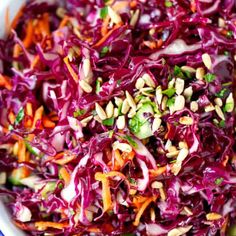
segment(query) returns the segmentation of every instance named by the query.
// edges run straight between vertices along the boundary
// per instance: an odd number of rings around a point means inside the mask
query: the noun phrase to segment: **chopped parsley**
[[[102,124],[106,126],[112,126],[114,123],[114,117],[113,117],[106,119],[102,121]]]
[[[217,178],[215,181],[215,184],[218,185],[220,185],[224,180],[224,178],[220,177],[221,178]]]
[[[174,76],[182,78],[184,77],[184,75],[180,67],[176,65],[175,64],[174,71]]]
[[[102,57],[106,55],[109,51],[109,47],[105,46],[106,47],[103,47],[100,53],[101,58]]]
[[[97,95],[100,91],[101,87],[101,83],[97,78],[96,83],[96,89],[95,90]]]
[[[21,108],[20,109],[16,117],[15,121],[15,125],[18,125],[23,119],[25,114],[24,113],[24,108],[23,107]]]
[[[222,120],[219,122],[219,127],[224,128],[225,126],[225,122],[226,121]]]
[[[169,88],[167,89],[163,91],[162,90],[162,94],[164,94],[168,96],[169,98],[173,96],[174,95],[176,91],[175,88]]]
[[[215,80],[215,75],[210,73],[207,73],[204,77],[205,81],[209,83]]]
[[[225,88],[220,91],[221,92],[216,93],[216,96],[220,98],[223,98],[225,94],[225,93],[229,90]]]
[[[170,107],[174,105],[175,101],[175,97],[171,97],[173,98],[169,98],[167,101],[167,105],[166,103],[167,107],[171,108]]]
[[[100,10],[100,18],[104,19],[104,17],[105,19],[108,13],[108,7],[106,6],[104,7]]]
[[[137,116],[134,116],[133,118],[129,120],[129,127],[132,133],[137,133],[139,132],[142,125],[142,123]]]
[[[226,37],[227,36],[229,38],[231,38],[233,35],[233,31],[227,31]]]
[[[127,135],[125,135],[124,138],[125,139],[132,145],[130,146],[137,147],[137,144],[133,138]]]
[[[73,115],[75,118],[84,114],[85,114],[85,110],[79,109],[75,111],[74,111]]]
[[[168,8],[173,6],[173,3],[170,1],[165,1],[165,7],[167,7]]]

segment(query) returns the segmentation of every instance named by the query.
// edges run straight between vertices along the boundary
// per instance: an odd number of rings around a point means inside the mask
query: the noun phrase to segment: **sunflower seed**
[[[205,71],[203,67],[199,67],[198,69],[197,67],[196,74],[196,78],[200,80],[203,80],[204,79]]]
[[[181,227],[175,228],[173,229],[168,232],[167,236],[180,236],[185,234],[193,227],[191,226],[183,226],[185,227]]]
[[[79,83],[80,86],[83,91],[87,93],[91,93],[92,91],[92,87],[84,80],[80,80]]]
[[[210,221],[218,220],[222,218],[222,215],[217,213],[211,212],[212,213],[208,213],[206,216],[206,219]]]
[[[175,82],[175,84],[176,94],[179,95],[183,92],[184,88],[184,85],[185,83],[183,79],[177,78]]]
[[[120,130],[125,128],[125,116],[119,116],[116,123],[118,129],[120,129]]]
[[[152,131],[153,133],[158,130],[160,126],[162,121],[161,120],[160,118],[154,118],[154,120],[152,126]]]
[[[189,151],[187,150],[189,149],[183,148],[179,151],[179,153],[177,157],[177,162],[183,162],[188,155]]]
[[[130,106],[128,102],[127,98],[126,98],[123,103],[122,106],[121,110],[122,114],[127,114],[128,110],[129,112]]]
[[[128,152],[128,153],[132,151],[132,148],[129,144],[125,143],[120,143],[119,141],[115,141],[112,146],[113,148],[113,150],[117,150],[118,149],[122,151],[123,152]]]
[[[175,98],[174,109],[176,111],[178,111],[184,109],[185,105],[185,100],[184,96],[180,95],[179,95]]]
[[[196,101],[192,101],[190,104],[190,107],[191,111],[196,112],[198,109],[198,103]]]
[[[6,182],[7,176],[6,172],[1,172],[0,175],[0,185],[4,185]]]
[[[179,150],[175,150],[177,151],[170,152],[169,151],[166,155],[167,158],[172,158],[178,156],[179,152]]]
[[[182,211],[181,213],[184,215],[190,216],[194,214],[193,213],[190,208],[189,208],[185,206]]]
[[[13,147],[13,155],[16,156],[17,156],[19,149],[19,144],[20,143],[16,142]]]
[[[161,86],[158,86],[156,89],[156,95],[155,93],[157,102],[160,106],[162,99],[163,96]]]
[[[135,86],[135,88],[139,90],[144,87],[145,83],[145,82],[142,77],[141,77],[137,79]]]
[[[114,24],[118,24],[122,22],[120,15],[113,10],[109,5],[108,7],[108,15],[110,16],[111,20]]]
[[[210,55],[208,53],[204,53],[203,55],[202,53],[202,60],[205,66],[210,70],[212,66],[212,63]]]
[[[168,88],[173,88],[173,87],[175,83],[175,78],[174,78],[170,80],[168,84]]]
[[[218,105],[215,105],[215,110],[218,116],[223,120],[225,120],[225,118],[224,114],[221,109]]]
[[[106,109],[106,112],[107,118],[111,118],[113,116],[114,110],[114,106],[112,102],[110,100],[109,103],[107,105],[105,111]]]
[[[114,108],[114,114],[112,115],[116,118],[117,116],[118,118],[119,112],[118,108]]]
[[[214,100],[215,104],[219,106],[220,108],[223,104],[222,99],[220,98],[215,98]]]
[[[230,93],[226,100],[226,103],[225,108],[226,112],[232,112],[234,108],[234,100],[233,95],[234,94]]]
[[[123,100],[121,98],[117,97],[113,98],[115,99],[115,103],[117,107],[121,106],[123,102]]]
[[[186,142],[182,141],[180,141],[178,145],[180,149],[184,148],[188,149],[188,146]]]
[[[140,11],[138,8],[134,13],[131,18],[130,23],[131,26],[135,26],[138,20]]]
[[[126,98],[130,107],[134,110],[136,110],[136,104],[133,98],[127,90],[126,92]]]
[[[167,150],[169,151],[167,152],[173,152],[177,151],[177,149],[174,145],[170,145],[172,146],[169,146]]]
[[[193,123],[193,119],[192,118],[187,116],[182,116],[184,117],[180,117],[179,122],[180,124],[187,125],[192,125]]]
[[[92,71],[90,61],[90,59],[86,58],[85,58],[83,62],[83,72],[85,77],[89,77],[88,76],[91,72]]]
[[[209,105],[208,103],[208,105],[204,107],[205,112],[208,112],[216,110],[215,109],[215,108],[211,102]]]
[[[170,139],[168,139],[165,145],[165,150],[168,150],[171,145],[172,147],[172,143]]]
[[[131,118],[135,116],[136,112],[134,109],[131,109],[128,114],[128,118]]]
[[[182,71],[191,73],[195,73],[196,71],[193,67],[187,66],[182,66],[181,69]]]
[[[192,86],[189,86],[189,87],[185,89],[183,95],[184,93],[184,96],[188,99],[186,100],[190,100],[191,96],[192,96],[193,92]]]
[[[218,25],[220,28],[224,28],[225,26],[225,22],[223,18],[219,17],[218,20]]]
[[[155,83],[151,77],[148,73],[145,73],[145,75],[144,73],[142,77],[146,84],[150,87],[155,88]]]
[[[97,115],[93,117],[94,119],[95,120],[100,123],[102,123],[102,121],[98,115]]]
[[[178,175],[179,171],[181,170],[182,164],[181,162],[176,162],[176,164],[175,162],[171,168],[171,171],[175,176]]]
[[[87,126],[87,123],[93,119],[93,116],[89,116],[80,121],[83,127]]]
[[[155,212],[153,208],[151,208],[150,211],[150,217],[152,222],[154,222],[156,218],[156,216]]]
[[[168,99],[165,95],[162,100],[161,107],[162,110],[165,111],[167,106],[167,101]]]
[[[107,119],[106,113],[105,112],[103,108],[97,103],[95,103],[95,109],[100,119],[103,120]]]

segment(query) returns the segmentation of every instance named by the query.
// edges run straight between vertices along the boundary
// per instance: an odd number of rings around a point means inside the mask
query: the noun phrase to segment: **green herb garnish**
[[[215,184],[218,185],[219,185],[223,182],[224,178],[220,177],[221,178],[217,178],[215,181]]]
[[[174,4],[170,1],[165,1],[165,7],[172,7],[173,5]]]
[[[231,38],[233,35],[233,31],[227,31],[226,37],[227,36],[229,38]]]
[[[164,94],[168,96],[169,98],[173,96],[174,95],[176,91],[175,88],[169,88],[167,89],[163,91],[162,90],[162,94]]]
[[[100,18],[104,19],[104,17],[105,19],[108,13],[108,7],[106,6],[104,7],[100,10]]]
[[[225,94],[225,93],[229,90],[225,88],[220,91],[221,92],[216,93],[216,96],[222,98],[223,98]]]
[[[102,57],[105,56],[108,52],[109,51],[109,47],[105,46],[106,47],[103,47],[100,53],[101,58]]]
[[[219,127],[224,128],[225,126],[225,122],[226,121],[222,120],[219,122]]]
[[[16,117],[15,121],[15,125],[18,125],[23,119],[25,114],[24,113],[24,108],[23,107],[21,108],[20,109]]]
[[[102,124],[106,126],[112,126],[114,123],[114,117],[113,117],[106,119],[102,121]]]
[[[97,95],[100,91],[101,87],[101,83],[97,78],[96,83],[96,89],[95,90]]]
[[[131,145],[131,146],[136,147],[137,147],[137,144],[133,138],[127,135],[126,134],[123,138],[127,140]]]
[[[174,71],[174,75],[178,77],[183,78],[184,76],[184,75],[180,67],[176,65],[175,64]]]
[[[204,77],[205,81],[209,83],[215,80],[215,75],[210,73],[207,73]]]
[[[38,154],[34,149],[29,143],[29,142],[26,141],[25,144],[28,151],[34,155],[37,156]]]
[[[77,110],[73,113],[73,115],[75,118],[84,114],[85,112],[85,110],[79,109]]]
[[[175,101],[175,97],[171,97],[173,98],[169,98],[167,101],[167,105],[166,103],[167,107],[171,108],[170,107],[174,105]]]

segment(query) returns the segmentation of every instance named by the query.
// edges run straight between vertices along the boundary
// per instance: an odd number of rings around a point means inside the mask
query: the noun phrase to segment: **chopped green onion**
[[[165,1],[165,7],[172,7],[173,5],[174,4],[170,1]]]
[[[101,83],[97,78],[96,83],[96,89],[95,90],[97,95],[100,91],[101,87]]]
[[[105,56],[108,52],[109,51],[109,47],[105,46],[106,47],[103,47],[100,53],[101,58],[102,57]]]
[[[220,91],[221,92],[216,93],[216,96],[222,98],[223,98],[225,94],[228,90],[225,88]]]
[[[25,144],[28,151],[34,155],[37,156],[38,154],[30,144],[26,141]]]
[[[231,38],[233,35],[233,31],[227,31],[226,37],[227,36],[229,38]]]
[[[219,127],[224,128],[225,126],[225,122],[226,121],[222,120],[219,122]]]
[[[137,147],[137,143],[135,142],[133,138],[127,135],[123,137],[125,138],[123,139],[125,139],[132,145],[130,146]]]
[[[167,107],[171,108],[170,107],[174,105],[175,101],[175,97],[171,97],[173,98],[169,98],[167,101],[167,105],[166,103]]]
[[[174,75],[181,78],[185,76],[184,75],[180,67],[176,65],[175,64],[174,71]]]

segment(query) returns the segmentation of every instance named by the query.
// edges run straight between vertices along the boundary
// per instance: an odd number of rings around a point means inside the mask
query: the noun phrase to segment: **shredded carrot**
[[[197,12],[196,11],[196,4],[195,0],[191,0],[190,8],[193,13]]]
[[[43,116],[42,123],[43,121],[43,126],[47,128],[54,128],[55,127],[55,123],[50,120],[47,116]]]
[[[157,40],[157,48],[160,48],[163,44],[163,40],[162,39],[158,39],[160,40]]]
[[[101,35],[104,36],[108,33],[108,27],[110,19],[111,18],[107,15],[105,19],[103,21],[101,31]]]
[[[17,154],[18,158],[18,162],[22,162],[27,161],[26,158],[26,146],[24,141],[23,140],[19,140],[18,143],[19,147],[18,148],[18,156]]]
[[[26,104],[26,115],[30,116],[34,116],[33,115],[32,103],[28,102]]]
[[[69,59],[67,55],[63,60],[66,65],[68,70],[75,82],[78,82],[79,78],[78,80],[78,75],[76,73],[73,69],[69,62]]]
[[[20,55],[21,49],[21,47],[17,44],[15,44],[13,50],[13,57],[16,58]]]
[[[5,17],[5,30],[7,34],[10,32],[10,20],[9,11],[9,7],[6,8]]]
[[[229,158],[228,154],[225,159],[224,161],[223,159],[222,165],[225,166],[227,165]]]
[[[152,41],[144,41],[144,45],[150,48],[150,49],[154,49],[158,47],[157,46],[156,42]]]
[[[135,8],[137,6],[137,2],[138,1],[134,0],[130,2],[130,6],[131,8]]]
[[[167,139],[170,132],[171,127],[169,123],[167,121],[167,131],[164,138]]]
[[[30,67],[31,69],[35,68],[35,67],[38,63],[40,60],[40,59],[39,55],[36,55],[31,63]]]
[[[105,174],[101,173],[102,172],[97,172],[95,175],[95,180],[103,182],[102,183],[102,191],[103,207],[103,212],[105,212],[112,208],[112,204],[110,188],[109,181],[106,177]]]
[[[113,29],[112,29],[105,35],[94,45],[92,46],[94,47],[98,47],[108,39],[106,38],[109,38],[116,29],[120,27],[120,25],[118,24],[114,26]]]
[[[42,119],[44,108],[43,106],[40,106],[35,112],[33,123],[32,128],[35,128],[36,124],[38,120],[42,120]]]
[[[101,233],[101,230],[99,228],[95,227],[92,227],[88,228],[88,231],[92,233]]]
[[[59,172],[59,174],[62,178],[67,186],[68,184],[69,186],[70,180],[71,178],[69,173],[65,167],[62,167]]]
[[[74,155],[70,155],[63,153],[63,156],[62,157],[58,157],[53,160],[53,162],[58,164],[60,165],[64,165],[70,162],[76,158],[76,156]]]
[[[127,1],[116,1],[113,5],[112,7],[115,12],[117,12],[127,9],[127,8],[129,4],[129,2]]]
[[[12,177],[15,179],[19,180],[27,177],[30,175],[30,171],[28,167],[24,166],[21,167],[16,169],[15,169],[12,171],[11,176]]]
[[[50,35],[50,28],[49,21],[49,17],[48,13],[44,13],[42,19],[39,20],[38,23],[39,28],[43,37],[49,35]]]
[[[37,221],[39,222],[35,222],[35,226],[38,230],[42,230],[42,231],[47,229],[48,228],[63,229],[66,227],[68,227],[68,222],[65,222],[61,223],[57,222],[41,221]]]
[[[121,167],[124,165],[124,161],[122,157],[121,156],[120,152],[118,149],[114,151],[114,154],[115,160],[120,168]]]
[[[156,197],[151,197],[147,199],[138,210],[138,213],[136,214],[135,221],[134,220],[133,225],[138,226],[140,222],[140,219],[145,210],[151,202],[156,200]]]
[[[70,17],[66,15],[65,15],[60,23],[58,28],[60,29],[67,25],[67,24],[70,20]]]
[[[123,152],[121,156],[122,156],[122,157],[125,161],[132,160],[133,160],[134,156],[135,156],[135,152],[133,151],[129,152],[130,153],[126,152]]]
[[[153,177],[159,176],[160,175],[166,172],[167,168],[167,166],[161,166],[163,167],[158,167],[158,168],[154,170],[154,169],[149,170],[150,175]]]
[[[222,235],[225,235],[229,221],[229,217],[228,214],[225,218],[225,221],[222,226],[220,231]]]
[[[26,33],[24,40],[23,38],[23,43],[25,47],[25,48],[29,48],[31,45],[33,41],[33,20],[31,19],[30,18],[27,24]]]
[[[10,111],[8,115],[8,118],[11,124],[14,124],[15,120],[15,118],[16,118],[14,113],[11,111]]]
[[[13,89],[12,88],[12,86],[10,82],[10,78],[6,76],[3,76],[1,73],[0,75],[0,87],[4,87],[9,90]]]

